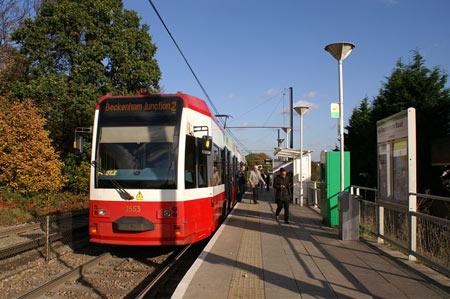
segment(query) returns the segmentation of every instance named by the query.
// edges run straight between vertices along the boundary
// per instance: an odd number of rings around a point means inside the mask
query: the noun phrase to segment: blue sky
[[[288,108],[288,91],[283,99],[283,89],[294,87],[294,102],[312,107],[304,119],[304,148],[314,150],[313,159],[318,161],[321,149],[330,150],[338,144],[337,138],[336,119],[330,119],[330,103],[338,101],[338,62],[323,49],[327,44],[344,41],[355,43],[356,48],[343,63],[344,81],[344,114],[345,122],[366,95],[370,99],[376,96],[385,78],[390,75],[399,57],[406,62],[412,57],[411,50],[419,50],[424,57],[428,67],[438,66],[446,72],[450,72],[450,0],[279,0],[154,0],[155,5],[220,112],[234,116],[228,122],[229,126],[262,125],[270,126],[289,125],[289,116],[283,113],[283,107]],[[144,0],[123,0],[126,8],[136,10],[150,28],[149,32],[158,47],[156,56],[162,73],[161,85],[167,94],[180,91],[206,99],[148,2]],[[277,133],[275,129],[244,130],[235,129],[234,133],[250,151],[272,154],[276,144]],[[294,113],[294,147],[299,148],[299,116]]]

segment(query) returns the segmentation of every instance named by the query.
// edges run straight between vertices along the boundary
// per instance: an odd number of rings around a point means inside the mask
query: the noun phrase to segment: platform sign
[[[331,103],[331,118],[339,118],[339,103]]]
[[[386,200],[392,200],[399,203],[409,204],[409,193],[416,193],[416,133],[415,108],[410,108],[406,110],[381,120],[377,122],[377,139],[378,181],[379,199]]]

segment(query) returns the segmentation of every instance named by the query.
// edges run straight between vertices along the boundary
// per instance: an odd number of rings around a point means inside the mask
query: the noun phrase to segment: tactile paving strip
[[[264,273],[262,259],[261,236],[259,218],[259,205],[251,205],[247,217],[242,220],[246,221],[245,229],[243,233],[241,243],[235,264],[235,266],[231,280],[229,291],[228,298],[237,298],[260,299],[265,298],[264,289]]]

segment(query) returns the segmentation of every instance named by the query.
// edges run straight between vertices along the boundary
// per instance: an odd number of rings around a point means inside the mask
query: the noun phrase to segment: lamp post
[[[310,108],[305,106],[301,106],[299,107],[294,107],[294,109],[300,116],[300,193],[299,195],[300,205],[303,206],[303,167],[302,163],[303,159],[303,116],[309,109]]]
[[[338,62],[339,80],[339,119],[340,141],[340,169],[341,173],[340,178],[341,188],[341,192],[345,190],[344,171],[344,125],[343,94],[343,83],[342,66],[342,62],[351,52],[355,48],[355,44],[344,42],[339,43],[328,44],[324,49],[331,54]]]

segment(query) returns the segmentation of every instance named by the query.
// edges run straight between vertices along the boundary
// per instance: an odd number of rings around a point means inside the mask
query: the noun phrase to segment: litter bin
[[[357,200],[349,192],[345,191],[339,194],[338,199],[339,221],[339,236],[341,240],[359,240],[359,204]]]

